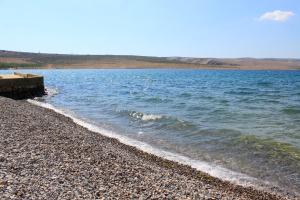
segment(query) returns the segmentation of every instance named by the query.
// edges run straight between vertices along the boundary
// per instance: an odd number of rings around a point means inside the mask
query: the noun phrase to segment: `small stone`
[[[4,157],[0,156],[0,162],[5,162],[6,160]]]

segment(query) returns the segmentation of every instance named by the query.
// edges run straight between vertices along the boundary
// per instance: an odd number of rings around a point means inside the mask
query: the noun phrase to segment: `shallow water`
[[[215,164],[269,182],[273,185],[277,185],[291,191],[299,191],[300,185],[300,71],[224,71],[202,70],[127,70],[30,70],[30,72],[44,75],[46,84],[51,95],[42,100],[46,102],[69,111],[104,128],[149,144],[158,148],[183,155],[193,159]],[[8,73],[11,71],[0,71],[0,73]]]

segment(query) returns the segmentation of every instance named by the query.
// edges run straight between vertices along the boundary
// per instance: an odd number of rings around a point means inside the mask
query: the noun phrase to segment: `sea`
[[[168,69],[48,69],[46,70],[18,70],[19,72],[39,74],[43,75],[48,94],[47,96],[29,101],[40,106],[46,107],[72,118],[77,123],[101,134],[118,139],[126,144],[134,146],[144,151],[188,165],[222,179],[243,185],[277,187],[288,193],[300,193],[300,70],[289,71],[219,70]],[[0,74],[11,73],[17,70],[1,70]]]

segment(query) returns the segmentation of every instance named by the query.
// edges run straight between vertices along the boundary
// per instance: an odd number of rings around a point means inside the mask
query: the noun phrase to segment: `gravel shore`
[[[97,133],[92,132],[76,124],[72,120],[53,111],[33,105],[25,101],[17,101],[0,97],[0,199],[289,199],[265,192],[231,184],[195,170],[188,166],[165,160],[156,156],[145,153],[135,148],[122,144],[118,140],[105,137]]]

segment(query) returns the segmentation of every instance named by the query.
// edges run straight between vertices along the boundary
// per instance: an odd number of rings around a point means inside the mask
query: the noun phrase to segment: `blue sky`
[[[294,0],[170,0],[46,0],[0,0],[0,49],[21,51],[59,53],[90,54],[127,54],[158,56],[220,57],[273,57],[300,58],[300,0]]]

